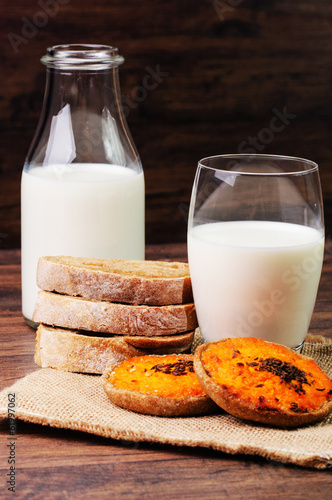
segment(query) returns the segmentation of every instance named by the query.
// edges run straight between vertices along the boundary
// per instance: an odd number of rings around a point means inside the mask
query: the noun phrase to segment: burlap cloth
[[[246,454],[259,455],[268,459],[321,469],[332,466],[332,414],[319,424],[293,430],[278,429],[260,425],[247,423],[222,412],[208,416],[184,418],[167,418],[141,415],[118,407],[112,404],[102,389],[99,376],[95,376],[70,373],[44,368],[31,373],[0,393],[0,417],[8,417],[8,393],[16,393],[16,418],[26,421],[46,425],[82,431],[115,439],[135,441],[147,441],[180,445],[208,447],[230,454]],[[332,377],[332,343],[328,339],[308,336],[302,352],[314,358],[329,376]]]

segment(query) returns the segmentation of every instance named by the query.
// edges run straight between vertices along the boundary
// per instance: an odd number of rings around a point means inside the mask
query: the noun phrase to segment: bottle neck
[[[118,68],[111,68],[103,70],[94,71],[88,70],[62,70],[54,68],[47,68],[44,105],[46,114],[50,111],[53,116],[57,114],[67,105],[69,104],[73,113],[77,108],[89,110],[92,113],[100,114],[105,107],[113,111],[113,113],[121,113],[121,107]]]
[[[64,145],[72,150],[67,156],[67,162],[88,163],[112,163],[126,166],[133,165],[139,170],[140,166],[138,155],[128,129],[122,108],[119,80],[118,67],[111,67],[104,69],[79,69],[47,67],[45,93],[42,111],[35,137],[29,152],[27,161],[39,164],[43,164],[53,161],[48,153],[50,140],[54,142],[54,135],[61,146],[61,133],[65,138]]]

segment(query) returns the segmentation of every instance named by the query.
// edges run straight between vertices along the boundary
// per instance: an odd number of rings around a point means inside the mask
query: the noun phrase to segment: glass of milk
[[[301,348],[307,334],[316,298],[322,267],[324,248],[324,225],[321,190],[317,163],[308,160],[285,156],[236,154],[217,156],[202,159],[198,164],[191,197],[188,225],[188,256],[195,303],[200,329],[205,341],[213,341],[228,337],[254,337],[282,344],[297,350]]]
[[[38,126],[24,165],[21,186],[22,286],[22,311],[29,325],[34,326],[31,320],[38,290],[36,283],[36,273],[38,258],[45,255],[65,255],[92,258],[144,259],[145,253],[144,222],[144,178],[141,162],[127,126],[120,93],[118,67],[124,60],[115,47],[96,45],[59,45],[50,48],[41,60],[46,66],[46,84],[44,101]]]

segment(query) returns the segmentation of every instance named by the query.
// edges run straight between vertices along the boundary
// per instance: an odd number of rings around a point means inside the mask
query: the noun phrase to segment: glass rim
[[[312,173],[318,171],[318,164],[314,161],[299,157],[283,155],[269,154],[260,154],[236,153],[234,154],[230,154],[214,155],[202,158],[198,162],[198,167],[202,167],[210,170],[224,172],[233,175],[264,176],[283,176],[300,175]],[[277,160],[290,163],[291,162],[297,162],[302,164],[302,169],[276,172],[266,171],[258,172],[226,169],[225,167],[221,167],[204,164],[204,162],[218,159],[229,160],[243,159],[252,160]]]
[[[116,47],[98,44],[61,44],[48,47],[46,53],[41,59],[41,63],[51,68],[78,68],[83,70],[86,69],[103,69],[109,67],[116,67],[124,62],[123,56],[119,55]]]

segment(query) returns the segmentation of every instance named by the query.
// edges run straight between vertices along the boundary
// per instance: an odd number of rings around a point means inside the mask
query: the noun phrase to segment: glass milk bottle
[[[36,283],[36,270],[39,257],[45,255],[65,255],[96,258],[144,259],[144,177],[141,163],[129,131],[122,108],[117,67],[125,61],[114,47],[95,45],[59,45],[48,49],[41,62],[46,65],[46,89],[40,120],[23,169],[21,187],[22,253],[22,312],[27,322],[33,327],[32,316],[38,290]]]

